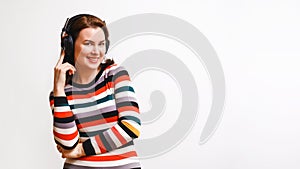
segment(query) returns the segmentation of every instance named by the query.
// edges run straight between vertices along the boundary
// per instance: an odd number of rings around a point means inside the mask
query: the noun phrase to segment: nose
[[[98,45],[94,45],[92,51],[90,52],[94,55],[99,55],[101,50],[101,47],[97,46]]]

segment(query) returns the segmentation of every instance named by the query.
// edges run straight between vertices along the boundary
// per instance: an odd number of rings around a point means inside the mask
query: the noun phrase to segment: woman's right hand
[[[74,66],[68,63],[69,62],[63,63],[65,53],[63,49],[61,52],[61,55],[54,69],[54,86],[53,88],[54,96],[65,96],[64,88],[65,86],[66,78],[66,74],[68,71],[69,75],[74,74],[76,70]]]

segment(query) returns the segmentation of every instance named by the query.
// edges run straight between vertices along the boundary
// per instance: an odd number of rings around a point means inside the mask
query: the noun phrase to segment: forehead
[[[99,27],[95,27],[97,28],[87,28],[83,29],[79,32],[78,39],[79,40],[87,40],[100,41],[105,40],[105,36],[104,31]]]

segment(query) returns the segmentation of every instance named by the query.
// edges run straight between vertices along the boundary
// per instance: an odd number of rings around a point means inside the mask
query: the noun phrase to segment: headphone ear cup
[[[74,62],[72,58],[73,54],[73,40],[71,36],[67,36],[65,37],[64,37],[62,41],[63,41],[63,48],[65,51],[65,56],[64,61],[69,63],[73,65],[74,63],[72,62]]]

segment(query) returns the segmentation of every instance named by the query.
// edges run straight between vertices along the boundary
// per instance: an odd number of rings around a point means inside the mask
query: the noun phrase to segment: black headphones
[[[73,65],[75,64],[74,61],[74,56],[73,58],[74,52],[74,41],[71,34],[70,33],[70,29],[76,20],[82,17],[87,16],[91,16],[95,17],[95,16],[88,14],[81,14],[74,16],[69,19],[68,17],[65,23],[63,29],[62,27],[61,38],[61,46],[65,51],[65,55],[63,63],[64,62],[68,62]],[[110,41],[107,38],[106,32],[104,31],[106,39],[105,38],[106,42],[105,44],[106,49],[105,54],[106,54],[109,48]],[[63,37],[64,32],[65,34],[66,32],[67,36]],[[105,24],[105,21],[103,21],[104,23]],[[103,25],[105,26],[107,25]]]

